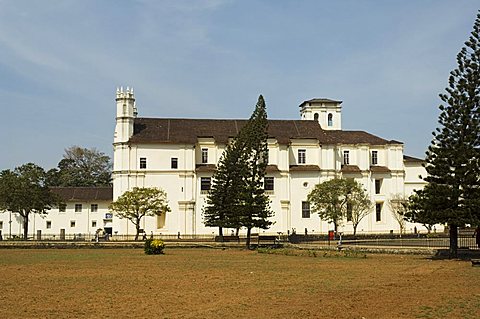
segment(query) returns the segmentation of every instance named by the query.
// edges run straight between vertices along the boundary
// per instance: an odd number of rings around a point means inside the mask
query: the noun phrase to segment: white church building
[[[126,219],[120,219],[108,212],[108,204],[126,191],[136,187],[159,187],[166,191],[171,211],[158,217],[145,217],[141,226],[147,234],[208,234],[217,233],[217,229],[204,226],[202,213],[216,166],[229,140],[235,136],[247,120],[226,119],[144,118],[138,115],[133,89],[116,89],[116,123],[114,135],[113,189],[94,190],[61,188],[56,190],[65,200],[68,205],[53,209],[45,216],[32,215],[30,222],[31,234],[41,233],[94,234],[98,228],[103,228],[112,235],[134,235],[135,226]],[[300,120],[268,120],[268,163],[264,186],[271,201],[271,208],[274,213],[273,224],[269,230],[253,229],[260,233],[285,233],[295,231],[299,233],[325,233],[333,229],[333,225],[321,220],[311,209],[306,197],[316,184],[334,178],[353,178],[363,184],[374,205],[370,214],[361,221],[357,229],[358,233],[382,233],[399,230],[399,225],[393,217],[387,201],[394,196],[409,196],[414,190],[424,187],[424,182],[419,176],[426,176],[422,160],[404,155],[404,143],[394,140],[387,140],[363,131],[342,129],[342,102],[324,98],[317,98],[302,102],[299,107]],[[4,235],[21,234],[21,219],[4,212],[0,217],[0,230]],[[349,234],[353,231],[352,223],[345,220],[338,229]],[[424,229],[422,225],[407,223],[407,231]]]
[[[379,232],[398,231],[399,227],[389,208],[388,201],[394,195],[408,196],[416,189],[423,187],[424,181],[418,177],[426,174],[421,160],[404,155],[404,146],[402,142],[384,139],[362,131],[342,130],[342,101],[321,98],[305,101],[300,104],[300,120],[268,120],[268,163],[264,186],[271,201],[271,209],[275,212],[271,229],[255,231],[273,233],[293,231],[323,234],[334,227],[321,219],[311,209],[306,197],[315,185],[332,178],[353,178],[362,183],[375,204],[370,215],[364,218],[357,228],[358,232]],[[202,213],[216,166],[229,140],[235,136],[247,120],[223,119],[146,118],[138,116],[133,89],[117,89],[116,98],[116,123],[114,141],[113,199],[134,187],[160,187],[167,192],[171,211],[159,217],[146,217],[142,226],[147,233],[206,234],[217,232],[216,228],[204,227]],[[113,218],[113,228],[121,233],[131,233],[134,226],[127,221]],[[339,229],[347,233],[353,231],[352,222],[345,221]],[[407,224],[407,230],[413,230],[414,224]],[[422,225],[414,225],[420,230]]]

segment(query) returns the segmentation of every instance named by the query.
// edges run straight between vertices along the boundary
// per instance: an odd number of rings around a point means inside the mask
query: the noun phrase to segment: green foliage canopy
[[[135,187],[130,191],[125,192],[115,201],[110,204],[109,209],[114,212],[114,214],[120,218],[125,218],[130,220],[136,227],[136,233],[135,240],[137,240],[140,232],[140,224],[143,217],[148,216],[160,216],[160,215],[170,211],[167,201],[167,195],[165,191],[157,188],[139,188]]]
[[[28,226],[30,214],[46,214],[48,210],[60,203],[61,199],[56,195],[50,191],[46,184],[46,174],[43,168],[32,163],[27,163],[12,170],[5,170],[0,173],[0,211],[10,211],[14,213],[18,213],[23,219],[23,235],[25,239],[28,237]]]

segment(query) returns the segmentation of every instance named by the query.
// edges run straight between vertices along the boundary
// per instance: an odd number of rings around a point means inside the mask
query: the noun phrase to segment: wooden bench
[[[476,267],[480,267],[480,259],[471,259],[472,266]]]
[[[258,238],[258,245],[261,246],[277,246],[279,243],[278,237],[275,235],[259,235]]]

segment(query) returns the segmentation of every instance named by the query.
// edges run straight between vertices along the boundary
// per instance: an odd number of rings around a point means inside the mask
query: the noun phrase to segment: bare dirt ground
[[[319,253],[316,257],[267,254],[241,250],[167,249],[165,255],[147,256],[140,249],[92,250],[0,250],[0,318],[7,318],[389,318],[480,318],[480,267],[472,267],[470,262],[454,260],[430,260],[424,256],[404,255],[383,255],[369,254],[367,258],[325,257]]]

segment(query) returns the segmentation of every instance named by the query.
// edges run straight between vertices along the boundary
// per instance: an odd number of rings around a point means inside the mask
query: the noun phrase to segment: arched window
[[[329,113],[327,118],[327,122],[329,127],[333,126],[333,114],[331,113]]]
[[[314,120],[317,121],[318,121],[319,115],[320,114],[316,113],[314,115]]]

